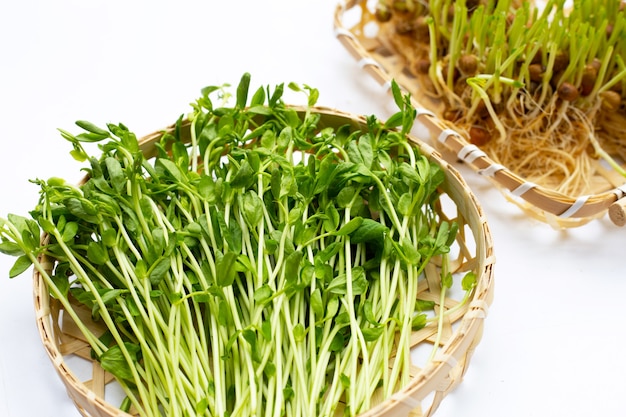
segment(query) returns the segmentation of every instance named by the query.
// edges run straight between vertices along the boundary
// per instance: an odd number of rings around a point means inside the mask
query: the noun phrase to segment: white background
[[[73,121],[84,118],[95,123],[122,122],[141,135],[157,130],[187,111],[203,86],[227,83],[236,84],[244,71],[251,72],[254,87],[292,81],[317,87],[321,93],[319,104],[360,114],[376,114],[383,119],[393,110],[389,96],[358,67],[334,36],[332,21],[336,0],[150,1],[25,0],[0,2],[0,217],[10,212],[26,214],[37,200],[37,188],[27,180],[60,176],[70,179],[80,179],[79,166],[69,156],[69,144],[60,138],[55,128],[74,129]],[[461,169],[483,206],[492,230],[497,258],[495,299],[485,324],[485,333],[461,386],[444,400],[436,417],[622,416],[626,414],[626,353],[626,314],[624,310],[626,250],[626,230],[615,227],[605,218],[579,228],[559,232],[524,215],[486,182],[469,171]],[[0,255],[0,417],[78,416],[45,354],[35,326],[30,274],[11,280],[6,276],[14,259]]]

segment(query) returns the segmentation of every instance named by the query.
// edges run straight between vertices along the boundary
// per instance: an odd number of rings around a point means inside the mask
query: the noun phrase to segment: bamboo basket
[[[364,417],[431,416],[444,397],[460,383],[469,364],[472,355],[482,336],[484,320],[493,297],[493,269],[495,261],[491,234],[481,207],[460,175],[432,148],[411,137],[421,152],[444,169],[446,179],[443,186],[441,213],[450,220],[459,222],[459,234],[449,256],[456,276],[472,270],[477,275],[476,285],[468,303],[445,318],[443,334],[434,359],[412,369],[412,378],[409,384],[385,401],[378,401],[378,405],[363,414]],[[34,302],[37,315],[37,325],[44,347],[76,408],[84,417],[127,417],[137,414],[120,411],[109,399],[109,391],[115,392],[116,381],[90,357],[90,347],[60,303],[51,297],[41,274],[34,271]],[[440,305],[440,279],[437,265],[431,264],[419,286],[418,298],[436,302],[435,311],[448,310],[459,303],[454,292],[449,292],[444,305]],[[337,127],[348,124],[354,129],[365,129],[366,119],[330,109],[317,108],[313,111],[321,114],[320,127]],[[430,351],[434,347],[438,324],[434,322],[412,334],[412,344],[415,349],[425,347]],[[146,157],[153,155],[155,142],[159,140],[164,132],[173,132],[174,125],[140,139],[140,145]],[[79,378],[77,371],[70,363],[74,363],[77,357],[86,376]],[[81,318],[90,321],[90,311],[84,309]],[[45,269],[51,271],[54,265],[44,258]],[[185,123],[182,134],[189,136],[189,124]],[[97,335],[98,324],[91,322]]]
[[[375,2],[364,0],[346,0],[337,5],[334,17],[335,34],[339,41],[358,62],[359,66],[382,86],[389,89],[392,80],[396,81],[400,86],[411,94],[414,105],[418,110],[417,120],[427,129],[431,142],[448,159],[452,158],[467,164],[475,172],[486,177],[502,192],[506,199],[516,204],[527,214],[556,228],[577,227],[608,214],[613,223],[619,226],[626,225],[626,178],[597,162],[594,176],[590,180],[593,193],[589,195],[573,196],[563,194],[525,179],[499,164],[460,133],[451,122],[444,121],[440,115],[438,103],[434,102],[421,91],[414,76],[408,70],[402,57],[393,50],[391,46],[378,37],[379,25],[374,16]]]

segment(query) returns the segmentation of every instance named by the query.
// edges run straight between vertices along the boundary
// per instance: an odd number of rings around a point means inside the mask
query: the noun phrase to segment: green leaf
[[[127,361],[120,346],[115,345],[102,354],[99,359],[101,365],[104,370],[109,372],[119,379],[133,382],[133,374],[130,366],[135,366],[134,363],[130,364]],[[130,360],[137,361],[137,354],[140,350],[140,346],[126,342],[124,344],[125,351],[126,349],[131,356]]]
[[[324,283],[328,283],[332,280],[333,276],[333,269],[330,265],[326,263],[322,263],[316,260],[315,265],[315,277],[320,280]]]
[[[83,142],[91,143],[98,142],[109,137],[108,132],[106,135],[102,135],[94,133],[81,133],[75,136],[75,137],[78,141]]]
[[[80,199],[72,197],[73,198],[68,198],[65,202],[66,206],[70,212],[72,214],[77,217],[90,223],[99,224],[98,211],[95,205],[88,200],[83,198]]]
[[[62,233],[64,229],[67,222],[67,220],[64,214],[61,214],[56,220],[56,227],[53,223],[52,229],[55,230],[55,229]]]
[[[146,279],[148,276],[148,267],[146,261],[143,259],[139,259],[136,263],[134,268],[134,272],[137,278],[141,280]]]
[[[306,260],[302,264],[304,265],[300,269],[299,280],[298,285],[298,289],[302,289],[309,288],[315,277],[315,266]]]
[[[215,188],[216,190],[215,182],[212,178],[206,175],[202,175],[198,182],[197,189],[200,196],[205,200],[210,203],[214,203],[217,199],[216,193]]]
[[[116,245],[117,243],[117,233],[115,229],[110,228],[105,230],[101,233],[101,237],[102,241],[105,246],[110,248]]]
[[[351,269],[352,277],[352,293],[354,296],[361,295],[365,294],[367,290],[369,284],[366,278],[365,270],[361,267],[355,267]]]
[[[404,102],[402,92],[399,86],[395,80],[392,80],[391,85],[391,89],[394,101],[398,108],[401,109],[404,107]]]
[[[273,294],[273,292],[269,285],[265,284],[257,289],[254,293],[254,301],[260,304],[264,304],[268,301],[269,301]]]
[[[167,245],[165,235],[165,231],[161,227],[157,227],[152,230],[152,248],[151,248],[153,252],[157,257],[162,255]],[[202,234],[202,226],[198,225],[199,230],[198,234]]]
[[[307,89],[309,89],[309,97],[307,103],[309,107],[314,107],[317,102],[319,98],[319,90],[314,88],[311,88],[307,86]]]
[[[217,212],[215,217],[219,226],[219,230],[221,234],[226,242],[229,248],[232,252],[241,253],[242,247],[242,231],[239,225],[236,221],[232,221],[227,225],[222,211]]]
[[[325,210],[326,218],[323,223],[325,231],[330,232],[335,231],[339,225],[340,216],[337,210],[332,202],[327,205]]]
[[[465,275],[462,280],[462,287],[464,291],[469,291],[475,287],[477,282],[476,281],[476,276],[474,272],[470,271],[465,274]]]
[[[346,295],[346,287],[347,279],[346,274],[340,274],[332,280],[328,286],[326,290],[333,294],[342,295]]]
[[[393,168],[393,162],[391,158],[387,152],[383,150],[379,150],[377,154],[379,165],[380,163],[381,169],[382,168],[387,171],[390,175],[394,175]],[[373,169],[377,169],[379,168],[375,168]]]
[[[445,246],[450,247],[454,242],[456,238],[458,232],[459,226],[457,222],[454,222],[450,224],[450,229],[448,233],[448,238],[445,243]]]
[[[378,326],[379,324],[373,312],[373,307],[372,300],[367,299],[363,304],[363,315],[367,322],[375,326]]]
[[[123,191],[126,185],[126,179],[121,165],[119,161],[112,157],[106,157],[105,161],[111,184],[114,190],[119,193]]]
[[[34,240],[34,246],[36,246],[39,244],[41,231],[40,230],[39,225],[36,221],[31,219],[27,219],[26,221],[28,230],[29,230],[30,234]]]
[[[356,142],[351,140],[348,144],[346,151],[348,155],[350,162],[352,162],[356,164],[362,164],[365,162],[364,161],[358,146]]]
[[[49,220],[39,216],[38,220],[39,224],[44,232],[50,234],[55,230],[55,225]]]
[[[336,160],[336,155],[330,153],[324,157],[320,163],[319,169],[315,183],[314,194],[319,194],[324,190],[328,188],[329,184],[331,184],[337,165]]]
[[[233,284],[237,273],[236,268],[236,261],[238,254],[232,251],[228,251],[222,256],[217,258],[216,266],[217,272],[217,276],[216,283],[221,287],[227,287]]]
[[[332,257],[339,253],[339,252],[343,247],[343,242],[334,242],[327,246],[315,256],[315,259],[323,264],[327,263]]]
[[[273,378],[276,374],[276,365],[275,365],[271,362],[267,362],[264,367],[263,370],[263,376],[264,374],[267,379]]]
[[[204,415],[208,410],[209,402],[207,398],[205,397],[196,403],[195,408],[196,415]]]
[[[262,132],[262,133],[260,141],[261,145],[261,147],[266,149],[271,150],[273,149],[276,143],[276,133],[271,129],[267,129]]]
[[[403,194],[402,195],[398,201],[397,206],[398,212],[404,216],[406,216],[410,215],[411,210],[412,198],[412,193],[408,192]]]
[[[121,124],[116,125],[112,124],[107,124],[107,128],[116,136],[120,139],[122,146],[128,151],[138,156],[139,146],[137,138],[135,134],[129,131],[127,127],[120,123]]]
[[[102,246],[102,245],[96,242],[92,241],[93,242],[89,242],[87,249],[87,256],[90,262],[94,263],[96,265],[104,265],[109,259],[108,253]]]
[[[153,285],[158,285],[165,277],[171,266],[171,261],[169,257],[163,257],[159,259],[159,260],[152,264],[148,271],[148,277],[150,281]]]
[[[222,355],[221,359],[225,360],[229,359],[232,355],[231,351],[236,343],[241,332],[240,330],[232,332],[232,333],[225,346],[224,345],[224,350],[225,354],[223,355]]]
[[[433,310],[433,309],[436,304],[434,301],[428,300],[417,299],[416,302],[416,310],[419,311],[426,311]]]
[[[271,341],[272,339],[272,325],[270,320],[264,320],[261,325],[261,329],[260,330],[262,335],[266,341]]]
[[[401,177],[406,184],[410,184],[411,182],[419,184],[422,184],[422,178],[418,174],[415,168],[414,168],[406,162],[402,162],[398,167],[399,173]]]
[[[172,161],[168,159],[162,158],[157,159],[157,164],[161,166],[178,182],[183,182],[184,177],[178,165],[177,165]]]
[[[69,242],[74,240],[77,234],[79,227],[77,223],[75,222],[68,222],[65,226],[63,230],[62,237],[63,242]]]
[[[276,105],[281,99],[283,95],[284,91],[284,83],[283,83],[276,85],[274,92],[271,96],[269,100],[269,103],[270,107],[275,107]]]
[[[415,164],[415,169],[417,173],[419,179],[419,183],[422,184],[426,183],[429,178],[431,169],[430,161],[429,163],[428,159],[424,156],[422,154]]]
[[[52,281],[59,291],[64,297],[67,297],[69,293],[70,288],[70,284],[68,276],[64,273],[62,274],[56,274],[51,277]]]
[[[341,189],[336,198],[337,205],[341,208],[349,207],[353,200],[356,193],[356,189],[352,186],[348,186]]]
[[[342,373],[340,376],[340,381],[342,385],[346,390],[350,388],[351,383],[351,379],[346,375]]]
[[[17,258],[14,264],[9,271],[9,278],[13,278],[21,274],[27,270],[32,264],[30,257],[26,255],[22,255]]]
[[[272,195],[276,201],[277,200],[280,199],[281,186],[282,178],[282,171],[279,169],[274,169],[271,173],[271,178],[270,182],[271,190]]]
[[[340,352],[344,348],[346,341],[345,342],[345,338],[342,333],[337,333],[334,337],[330,345],[329,351],[334,352]]]
[[[109,137],[110,135],[108,131],[103,129],[96,126],[92,123],[88,121],[80,120],[79,120],[75,122],[77,126],[78,126],[87,131],[104,137]]]
[[[291,253],[285,260],[285,277],[288,282],[292,281],[295,282],[298,277],[298,272],[303,255],[302,251],[297,250]]]
[[[253,361],[259,363],[261,362],[261,356],[258,348],[257,337],[254,331],[249,329],[245,329],[242,333],[243,336],[250,346],[251,352],[251,356]]]
[[[287,126],[281,130],[277,138],[277,150],[280,152],[284,152],[290,144],[294,141],[294,136],[293,129],[291,126]]]
[[[416,244],[406,237],[402,239],[401,246],[403,253],[404,257],[406,257],[407,263],[410,265],[415,265],[419,263],[421,259],[421,255],[417,249]]]
[[[26,232],[30,232],[30,230],[28,224],[28,219],[25,217],[13,214],[9,214],[7,215],[7,219],[20,233],[20,235],[26,231]]]
[[[263,105],[266,97],[264,88],[263,87],[259,87],[252,97],[250,105],[250,109],[256,106],[262,106],[265,108]]]
[[[296,226],[294,233],[294,244],[299,245],[303,245],[311,240],[315,239],[317,232],[316,228],[312,227],[308,227],[299,221]]]
[[[283,396],[285,403],[289,402],[291,400],[295,397],[295,391],[291,385],[286,385],[284,389],[283,387]],[[275,365],[274,368],[275,370]]]
[[[254,181],[255,177],[255,173],[250,164],[247,160],[243,160],[240,166],[230,183],[233,188],[245,188]]]
[[[281,199],[288,196],[294,196],[297,192],[297,183],[292,173],[288,171],[283,173],[280,180],[280,189],[278,198]]]
[[[295,205],[289,212],[287,220],[287,224],[291,225],[299,223],[302,227],[303,225],[301,219],[303,211],[303,207],[300,205]]]
[[[70,152],[70,154],[73,159],[79,162],[83,162],[87,160],[88,156],[83,150],[76,147]]]
[[[338,235],[342,236],[345,235],[349,235],[355,231],[360,227],[363,222],[363,218],[359,216],[353,218],[347,223],[341,227],[338,231],[333,234]]]
[[[133,298],[131,297],[127,297],[120,300],[124,303],[125,303],[132,317],[138,317],[142,314],[137,304]]]
[[[125,396],[119,406],[119,409],[124,412],[129,413],[130,413],[130,409],[132,405],[132,401],[129,396]]]
[[[294,338],[296,342],[301,342],[305,339],[306,333],[304,325],[301,323],[297,323],[294,327],[292,331]]]
[[[415,330],[419,330],[425,327],[427,323],[428,318],[426,314],[422,313],[423,314],[418,314],[413,317],[412,322],[412,329]]]
[[[447,221],[442,221],[438,230],[437,235],[435,241],[435,247],[439,250],[447,248],[443,253],[448,252],[449,248],[447,244],[449,236],[450,230],[450,225]]]
[[[329,297],[326,307],[326,314],[325,318],[329,319],[335,316],[339,310],[339,302],[340,304],[338,297],[334,296],[330,298]]]
[[[364,340],[368,342],[372,342],[378,340],[383,333],[384,331],[384,327],[380,326],[382,327],[372,327],[366,328],[361,330]]]
[[[369,169],[372,167],[373,159],[373,150],[371,140],[371,136],[368,134],[362,136],[359,140],[358,147],[360,153],[362,157],[363,164]]]
[[[324,313],[324,307],[321,292],[319,288],[318,288],[311,294],[310,301],[310,305],[312,309],[314,314],[319,317],[322,317]]]
[[[189,154],[186,145],[181,142],[174,142],[171,147],[171,159],[176,165],[180,167],[181,171],[186,172],[189,168]]]
[[[272,114],[272,113],[271,109],[265,106],[261,105],[254,105],[256,106],[252,106],[247,109],[247,113],[268,116]]]
[[[11,256],[19,256],[24,254],[24,253],[20,247],[20,246],[13,242],[8,241],[4,241],[0,243],[0,253],[2,253]]]
[[[224,235],[229,247],[232,251],[237,253],[241,253],[242,249],[242,230],[238,222],[232,220],[228,226],[228,232]]]
[[[218,303],[218,323],[222,326],[228,326],[233,323],[233,319],[229,303],[225,299],[220,299]],[[208,296],[206,301],[208,303]]]
[[[100,291],[100,294],[102,301],[105,305],[109,304],[121,295],[129,292],[128,290],[116,289],[104,289]]]
[[[236,107],[242,109],[246,106],[249,87],[250,86],[251,76],[249,73],[244,73],[241,78],[237,90],[236,103]]]
[[[385,123],[383,128],[389,129],[393,129],[397,127],[402,125],[403,119],[403,113],[401,112],[397,112],[389,117]]]
[[[26,230],[21,233],[22,244],[26,247],[27,251],[36,251],[39,244],[38,240],[37,240],[29,230]]]
[[[380,241],[388,230],[386,226],[374,220],[366,218],[355,232],[350,235],[351,243],[360,243],[376,241]]]

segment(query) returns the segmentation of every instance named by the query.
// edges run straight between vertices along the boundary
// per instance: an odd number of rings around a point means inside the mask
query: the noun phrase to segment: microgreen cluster
[[[463,130],[471,142],[488,150],[493,159],[529,179],[560,191],[579,195],[588,192],[591,160],[601,156],[623,173],[612,157],[626,158],[626,145],[622,139],[626,124],[626,64],[626,16],[623,3],[618,0],[548,0],[539,7],[534,2],[482,0],[432,0],[425,2],[414,0],[379,0],[375,15],[382,26],[381,33],[406,59],[408,67],[424,90],[443,104],[441,116]]]
[[[436,259],[441,268],[441,297],[453,282],[446,260],[457,233],[457,224],[441,218],[437,209],[444,172],[409,144],[406,137],[416,113],[394,82],[393,92],[400,110],[384,124],[371,115],[363,125],[324,126],[320,113],[313,110],[319,91],[308,86],[288,85],[306,96],[309,104],[299,111],[282,103],[283,87],[260,88],[248,99],[250,76],[245,73],[236,91],[236,104],[229,107],[227,86],[206,88],[187,117],[183,117],[150,148],[123,125],[109,124],[105,130],[86,122],[76,122],[84,131],[77,135],[62,130],[62,136],[73,144],[73,157],[89,162],[88,177],[79,187],[58,178],[36,181],[41,187],[41,200],[29,218],[11,215],[0,223],[0,251],[18,257],[10,276],[17,276],[33,265],[43,276],[52,294],[81,327],[102,367],[116,376],[128,396],[121,408],[134,407],[142,416],[314,416],[353,415],[371,408],[375,390],[387,398],[410,380],[410,333],[443,316],[426,318],[434,303],[418,299],[418,284],[427,265]],[[73,310],[76,304],[89,307],[95,320],[106,324],[106,334],[94,334]],[[89,156],[83,143],[97,142],[102,156]],[[475,285],[473,272],[462,280],[468,295]],[[40,254],[56,263],[51,274]],[[40,228],[48,235],[43,244],[38,243]]]

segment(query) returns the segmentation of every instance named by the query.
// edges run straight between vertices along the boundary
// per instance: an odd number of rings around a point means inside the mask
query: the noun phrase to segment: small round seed
[[[491,135],[488,130],[482,127],[478,126],[472,126],[469,130],[470,142],[477,146],[481,146],[486,144],[492,139]]]
[[[557,92],[560,98],[567,101],[573,101],[577,99],[579,95],[578,89],[572,84],[568,82],[564,82],[558,87]]]

